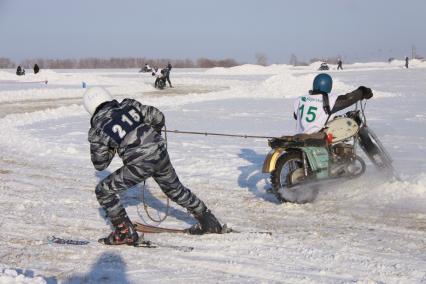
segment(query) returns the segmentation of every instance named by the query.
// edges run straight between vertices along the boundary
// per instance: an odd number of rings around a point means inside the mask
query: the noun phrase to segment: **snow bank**
[[[7,129],[7,135],[0,136],[0,143],[9,146],[12,152],[21,152],[38,156],[46,156],[51,155],[56,156],[70,156],[74,155],[76,151],[75,149],[76,145],[72,143],[57,143],[60,141],[52,141],[32,135],[30,129],[21,129],[22,126],[31,125],[38,122],[47,121],[56,121],[63,118],[69,119],[74,116],[82,116],[86,115],[88,123],[90,118],[82,106],[72,105],[73,106],[61,107],[54,109],[50,109],[28,113],[8,115],[0,120],[1,125]],[[54,133],[58,131],[58,129],[50,129],[46,128],[44,135],[49,135],[50,132]],[[68,135],[72,135],[72,133],[68,133]]]
[[[250,64],[246,64],[242,65],[228,68],[218,67],[206,70],[205,73],[211,75],[245,75],[268,74],[276,74],[282,72],[291,68],[293,66],[280,64],[279,65],[275,64],[267,66],[254,65]]]
[[[266,80],[254,91],[255,95],[268,98],[294,98],[308,93],[308,91],[312,89],[312,84],[314,77],[318,74],[297,75],[293,75],[287,72],[277,75],[271,77]],[[356,89],[358,86],[346,84],[337,79],[333,79],[333,88],[332,93],[342,95]],[[375,97],[389,97],[397,95],[385,92],[375,91]]]
[[[43,278],[39,276],[31,277],[26,276],[23,274],[18,272],[18,271],[11,269],[2,269],[4,270],[0,270],[0,283],[5,284],[19,283],[26,284],[43,284],[47,283]]]
[[[72,89],[56,88],[54,89],[28,89],[13,91],[4,91],[0,92],[0,103],[7,102],[13,102],[33,100],[49,99],[68,98],[81,98],[84,92],[84,89]]]
[[[0,71],[0,84],[4,83],[7,84],[16,84],[34,82],[47,81],[49,86],[53,85],[70,86],[77,88],[81,88],[83,81],[89,86],[134,86],[144,90],[152,89],[151,84],[147,84],[141,81],[142,75],[138,73],[116,73],[112,72],[104,73],[92,73],[82,72],[85,70],[69,73],[59,73],[52,70],[43,70],[36,74],[30,73],[23,76],[18,76],[12,72],[4,71]],[[22,88],[25,88],[25,85],[18,85]],[[118,78],[116,77],[120,74],[122,77]],[[149,78],[151,82],[154,79]]]

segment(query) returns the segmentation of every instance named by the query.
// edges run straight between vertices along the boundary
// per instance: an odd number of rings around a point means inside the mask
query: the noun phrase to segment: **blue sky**
[[[23,59],[40,57],[51,58],[110,57],[142,56],[150,58],[195,59],[200,57],[217,58],[233,58],[240,62],[255,62],[255,53],[266,53],[269,63],[287,63],[293,52],[300,59],[306,61],[313,57],[341,56],[348,61],[385,60],[390,57],[403,57],[411,54],[412,44],[416,47],[417,53],[426,56],[426,0],[292,0],[217,0],[205,1],[201,0],[121,1],[97,0],[0,0],[0,57],[8,57],[18,62]]]

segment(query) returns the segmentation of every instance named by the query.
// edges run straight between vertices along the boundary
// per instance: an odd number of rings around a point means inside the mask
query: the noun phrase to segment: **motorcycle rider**
[[[159,79],[160,80],[164,79],[164,70],[160,68],[157,67],[159,66],[155,66],[152,73],[152,76],[156,76],[156,79],[154,85],[156,89],[158,86]]]
[[[88,134],[90,145],[91,160],[96,170],[101,171],[107,168],[116,152],[123,161],[123,166],[118,169],[103,180],[96,186],[95,192],[98,201],[105,211],[107,217],[115,229],[110,235],[98,241],[108,245],[137,245],[139,237],[123,206],[120,202],[119,194],[152,176],[164,193],[172,200],[185,208],[199,221],[199,222],[185,231],[191,234],[221,233],[222,227],[217,219],[200,199],[181,183],[171,163],[161,132],[165,122],[164,113],[152,106],[144,105],[134,99],[125,99],[120,102],[114,100],[104,88],[95,87],[87,90],[83,97],[84,106],[91,116],[91,127]]]
[[[331,76],[325,73],[321,73],[314,78],[312,90],[310,90],[308,95],[302,95],[295,101],[294,108],[294,117],[297,121],[296,132],[310,134],[320,131],[329,120],[333,117],[335,113],[350,106],[363,99],[370,99],[373,95],[372,90],[364,86],[360,86],[355,90],[344,95],[339,95],[331,94],[332,86],[333,82]]]

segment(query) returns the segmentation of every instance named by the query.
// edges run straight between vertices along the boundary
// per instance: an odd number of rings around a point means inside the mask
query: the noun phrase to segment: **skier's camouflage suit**
[[[170,161],[165,145],[160,132],[164,124],[164,114],[154,107],[143,105],[134,99],[125,99],[120,103],[115,100],[103,104],[98,107],[91,120],[91,126],[88,139],[90,143],[91,160],[98,171],[107,168],[114,156],[116,151],[122,160],[124,165],[99,183],[96,188],[96,195],[100,204],[105,210],[113,225],[120,223],[127,215],[119,200],[118,194],[150,177],[154,178],[166,195],[172,200],[185,208],[192,214],[200,214],[207,209],[204,203],[180,182]]]

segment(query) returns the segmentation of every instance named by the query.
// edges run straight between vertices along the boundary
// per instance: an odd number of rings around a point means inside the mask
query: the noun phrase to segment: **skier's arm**
[[[335,113],[350,106],[363,99],[370,99],[373,95],[371,89],[363,86],[360,86],[359,88],[347,94],[338,96],[332,110],[331,109],[331,113]]]
[[[96,170],[101,171],[107,168],[111,162],[115,154],[115,149],[99,143],[91,143],[90,145],[91,159],[94,166]]]
[[[297,116],[295,112],[293,114],[294,119],[297,120]]]
[[[161,132],[161,130],[165,124],[165,117],[163,113],[159,110],[156,108],[152,106],[142,106],[142,107],[141,111],[144,116],[144,122],[147,124],[151,125],[157,132]]]
[[[96,170],[100,171],[107,168],[111,162],[115,154],[115,148],[109,146],[111,138],[109,137],[99,129],[93,127],[89,130],[89,134],[90,150],[91,160]]]

